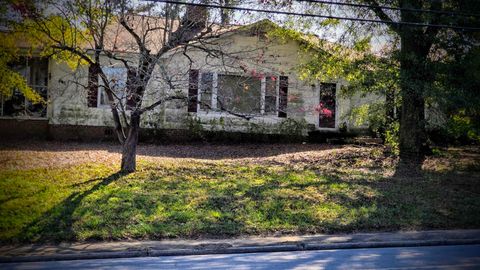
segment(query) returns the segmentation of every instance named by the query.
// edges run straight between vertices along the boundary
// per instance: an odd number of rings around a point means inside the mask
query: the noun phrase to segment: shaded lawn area
[[[51,164],[55,160],[49,160],[49,166],[35,168],[5,167],[0,169],[0,241],[4,243],[133,239],[143,239],[221,237],[248,235],[351,232],[358,231],[381,231],[415,229],[480,228],[480,154],[477,148],[461,148],[438,151],[424,163],[425,177],[413,179],[392,177],[395,159],[386,153],[384,148],[376,146],[362,147],[346,146],[334,148],[312,146],[313,149],[266,157],[216,159],[140,158],[138,172],[128,175],[117,174],[118,162],[87,162],[57,166]],[[24,154],[9,149],[2,151],[18,159],[26,158]],[[27,155],[43,155],[42,151]]]

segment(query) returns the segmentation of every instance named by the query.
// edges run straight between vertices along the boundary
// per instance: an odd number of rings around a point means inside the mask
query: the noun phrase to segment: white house
[[[297,69],[308,57],[308,53],[301,49],[301,40],[270,38],[265,30],[273,24],[268,21],[261,21],[251,25],[233,28],[211,39],[210,48],[222,52],[220,56],[193,46],[186,53],[183,49],[174,50],[162,58],[147,89],[143,106],[147,106],[160,98],[179,91],[193,99],[189,102],[167,102],[142,117],[142,128],[147,131],[187,131],[194,129],[210,131],[275,134],[287,134],[298,133],[305,136],[309,131],[328,132],[352,131],[357,128],[346,117],[353,107],[382,98],[373,96],[344,98],[339,95],[343,81],[315,82],[300,80]],[[110,136],[113,123],[109,104],[101,87],[94,89],[88,88],[89,66],[83,66],[73,71],[65,64],[50,59],[35,57],[25,57],[14,67],[25,76],[29,84],[48,100],[46,106],[32,104],[17,93],[10,99],[2,97],[0,101],[0,134],[5,137],[34,136],[60,138],[92,138]],[[104,71],[119,90],[125,84],[127,73],[120,63],[104,56]]]

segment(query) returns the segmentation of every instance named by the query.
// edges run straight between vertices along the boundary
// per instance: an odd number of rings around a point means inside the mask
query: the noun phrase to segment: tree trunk
[[[426,62],[428,51],[422,42],[422,38],[418,36],[420,32],[410,31],[402,36],[401,53],[401,92],[402,100],[400,124],[399,139],[400,161],[397,171],[398,174],[419,175],[425,154],[426,139],[425,124],[425,92],[430,83],[430,77]]]
[[[421,94],[409,92],[410,94],[403,95],[402,100],[402,110],[400,122],[399,140],[400,162],[398,169],[398,173],[413,175],[418,174],[421,170],[421,166],[424,160],[426,140],[425,129],[425,116],[424,112],[425,108],[425,102]],[[415,84],[417,82],[413,81],[409,83]]]
[[[137,147],[139,130],[140,126],[140,114],[133,112],[131,116],[130,126],[127,137],[123,145],[122,152],[121,171],[125,173],[130,173],[136,171],[136,151]]]

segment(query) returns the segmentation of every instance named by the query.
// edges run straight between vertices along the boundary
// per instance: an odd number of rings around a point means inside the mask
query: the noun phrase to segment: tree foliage
[[[427,130],[429,124],[424,111],[434,112],[433,108],[454,122],[464,119],[463,126],[468,122],[473,123],[478,117],[478,57],[479,37],[477,32],[459,28],[440,27],[437,25],[452,25],[468,27],[478,27],[480,4],[476,1],[414,1],[352,0],[347,3],[366,4],[366,7],[349,7],[314,3],[306,1],[301,8],[306,12],[381,20],[385,23],[375,23],[348,21],[331,23],[329,19],[304,19],[299,22],[318,32],[321,38],[328,39],[336,45],[326,46],[303,65],[304,77],[318,80],[344,78],[348,83],[347,93],[382,93],[387,97],[385,118],[388,119],[392,107],[398,107],[400,116],[399,143],[401,160],[419,165],[427,147]],[[414,26],[403,24],[411,22],[422,23],[427,26]],[[382,8],[381,6],[391,6],[401,8],[396,10]],[[299,20],[292,20],[292,25],[298,24]],[[435,10],[439,12],[423,12],[426,10]],[[466,12],[477,16],[464,15]]]
[[[0,95],[7,99],[11,97],[15,91],[22,93],[27,99],[33,103],[38,103],[45,102],[40,95],[29,86],[25,78],[12,67],[12,63],[16,62],[23,56],[31,54],[31,50],[21,50],[18,46],[18,40],[25,40],[29,37],[19,31],[19,25],[8,18],[9,5],[2,5],[0,12],[1,22],[6,29],[0,35],[2,41],[0,44]],[[17,4],[21,1],[8,1],[12,4]]]

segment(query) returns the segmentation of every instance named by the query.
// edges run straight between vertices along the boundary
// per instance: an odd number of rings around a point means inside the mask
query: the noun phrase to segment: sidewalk
[[[131,241],[86,243],[64,243],[57,245],[8,245],[0,246],[0,262],[18,262],[64,260],[93,259],[140,257],[157,256],[216,254],[289,251],[332,249],[369,248],[416,246],[451,245],[480,244],[480,230],[453,230],[439,231],[412,231],[385,233],[363,233],[336,235],[281,236],[277,237],[249,237],[218,240],[214,239],[196,240]]]

